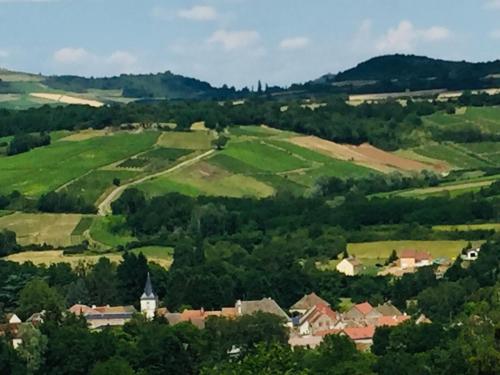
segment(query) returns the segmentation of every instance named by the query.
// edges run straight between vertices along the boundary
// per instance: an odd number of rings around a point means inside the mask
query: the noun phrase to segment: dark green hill
[[[498,86],[500,82],[500,60],[489,62],[474,63],[463,61],[447,61],[421,56],[396,54],[382,56],[373,58],[359,64],[355,67],[339,73],[335,76],[327,75],[309,83],[310,86],[326,85],[334,87],[340,91],[374,92],[414,90],[441,89],[477,89]]]
[[[123,96],[133,98],[154,98],[179,99],[224,98],[234,96],[236,91],[232,88],[215,88],[208,83],[203,81],[174,74],[168,71],[164,73],[132,75],[128,74],[107,78],[88,78],[76,76],[55,76],[47,77],[44,83],[48,86],[54,89],[76,92],[84,92],[90,89],[113,90],[123,90]]]

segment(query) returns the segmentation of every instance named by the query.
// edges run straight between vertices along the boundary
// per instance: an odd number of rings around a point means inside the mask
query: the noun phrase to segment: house
[[[465,250],[461,255],[461,259],[464,260],[469,261],[473,261],[477,259],[479,255],[480,251],[480,250],[479,246],[478,248],[473,248]]]
[[[305,314],[309,310],[316,305],[321,304],[321,305],[330,306],[330,304],[326,301],[321,298],[313,292],[312,293],[305,295],[290,308],[290,312],[293,314],[296,313],[301,315]]]
[[[344,319],[349,320],[360,321],[364,321],[376,319],[383,315],[371,306],[367,301],[363,303],[357,304],[353,306],[343,315]]]
[[[351,257],[352,258],[344,258],[341,262],[337,264],[336,269],[339,272],[344,274],[348,276],[354,276],[358,274],[362,271],[363,267],[361,262],[355,258]]]
[[[429,324],[433,322],[423,314],[422,314],[416,319],[415,324],[419,325],[420,324]]]
[[[367,326],[365,327],[357,327],[347,328],[343,329],[340,334],[349,337],[355,343],[358,348],[361,347],[364,349],[369,348],[373,343],[373,338],[375,331],[375,326]]]
[[[6,314],[6,323],[11,324],[18,324],[23,322],[21,320],[16,314],[12,313],[8,313],[10,314]]]
[[[235,305],[236,316],[250,315],[258,312],[262,312],[276,315],[284,319],[287,323],[291,323],[291,319],[286,313],[273,299],[269,298],[264,298],[260,300],[246,301],[238,300]]]
[[[403,313],[393,305],[389,302],[386,302],[385,304],[379,305],[375,308],[382,316],[403,316]]]
[[[202,307],[200,310],[193,310],[187,309],[179,313],[167,313],[163,315],[166,318],[170,325],[173,325],[184,322],[189,322],[200,329],[205,328],[206,319],[212,316],[229,318],[231,319],[236,317],[236,312],[235,308],[223,308],[220,310],[205,311]]]
[[[314,335],[316,336],[307,335],[309,336],[291,335],[288,341],[288,343],[292,349],[298,347],[308,348],[313,349],[319,346],[323,340],[324,336]]]
[[[30,316],[26,321],[27,323],[31,323],[33,326],[37,326],[43,324],[45,315],[45,310],[40,311],[42,312],[35,313]]]
[[[399,316],[382,316],[377,319],[376,325],[377,327],[382,326],[390,326],[388,327],[396,326],[410,319],[411,319],[411,317],[407,315],[401,315]]]
[[[301,336],[315,334],[315,332],[328,330],[337,328],[339,321],[340,316],[328,306],[323,304],[316,304],[303,315],[300,319],[298,326],[298,331]]]
[[[399,264],[401,269],[409,269],[421,267],[428,266],[432,264],[432,257],[429,253],[415,250],[408,249],[402,251],[399,255]]]
[[[13,348],[16,349],[23,343],[23,341],[20,335],[19,329],[21,325],[21,323],[7,323],[5,324],[0,324],[0,337],[6,337],[10,342]]]
[[[78,316],[83,316],[87,321],[90,329],[96,329],[107,326],[122,326],[127,322],[131,320],[133,316],[138,311],[132,306],[96,306],[94,305],[90,307],[85,305],[76,304],[69,309],[70,312]]]

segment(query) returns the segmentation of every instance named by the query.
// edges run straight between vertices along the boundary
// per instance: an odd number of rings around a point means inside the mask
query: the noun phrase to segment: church
[[[137,314],[137,310],[133,305],[125,306],[112,306],[108,305],[104,306],[89,306],[80,304],[76,304],[69,309],[69,312],[73,313],[78,316],[83,316],[87,321],[90,329],[98,329],[107,326],[122,326],[127,322],[131,320],[134,314]],[[149,272],[148,272],[144,290],[140,298],[140,311],[146,318],[150,320],[154,318],[158,304],[158,297],[154,292]]]

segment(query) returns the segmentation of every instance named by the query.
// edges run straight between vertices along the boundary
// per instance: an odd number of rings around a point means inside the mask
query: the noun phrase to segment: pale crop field
[[[81,220],[82,215],[78,214],[39,214],[19,213],[20,212],[0,217],[0,229],[7,229],[16,232],[18,243],[22,245],[37,244],[42,244],[46,243],[55,247],[61,247],[73,245],[72,232]]]
[[[111,262],[120,263],[123,259],[121,253],[93,254],[69,255],[64,255],[62,250],[50,250],[48,251],[32,251],[13,254],[3,259],[19,263],[31,262],[38,266],[42,264],[49,265],[59,263],[68,263],[73,267],[77,266],[79,263],[94,264],[102,257],[108,258]],[[168,247],[151,246],[135,249],[131,251],[135,254],[143,253],[150,262],[154,262],[167,269],[170,267],[173,261],[173,249]]]

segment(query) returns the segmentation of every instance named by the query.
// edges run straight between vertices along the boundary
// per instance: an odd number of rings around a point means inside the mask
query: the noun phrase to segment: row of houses
[[[260,312],[272,314],[281,317],[290,334],[289,344],[293,347],[301,346],[314,347],[320,344],[325,336],[331,334],[345,335],[352,339],[360,349],[366,349],[371,345],[376,327],[383,326],[395,326],[406,321],[411,318],[404,314],[391,304],[387,303],[374,307],[367,302],[354,305],[347,311],[341,313],[332,309],[328,302],[313,293],[304,296],[291,307],[288,313],[272,298],[263,298],[259,300],[237,300],[233,306],[225,307],[219,310],[191,309],[186,309],[181,312],[170,312],[166,307],[159,307],[157,296],[154,292],[149,274],[148,274],[143,294],[140,298],[140,312],[133,306],[89,306],[81,304],[76,304],[68,309],[68,312],[85,318],[90,329],[94,330],[109,326],[122,326],[133,318],[135,314],[142,313],[148,320],[157,317],[163,317],[172,325],[188,322],[201,329],[205,328],[206,321],[211,317],[223,317],[231,319]],[[43,321],[43,312],[33,315],[24,323],[15,315],[7,315],[7,323],[0,326],[0,335],[5,335],[12,339],[12,345],[17,348],[22,342],[19,332],[19,327],[23,324],[39,324]],[[422,316],[417,322],[420,323],[428,321]]]
[[[291,313],[297,314],[293,319],[293,328],[290,333],[289,343],[292,347],[303,346],[315,348],[321,343],[326,335],[333,334],[345,335],[354,341],[359,349],[366,350],[372,345],[375,328],[382,326],[396,326],[412,318],[404,313],[388,302],[374,307],[367,302],[353,305],[349,310],[341,313],[332,309],[329,303],[312,292],[305,296],[290,308]],[[431,322],[423,315],[417,319],[417,324]]]

